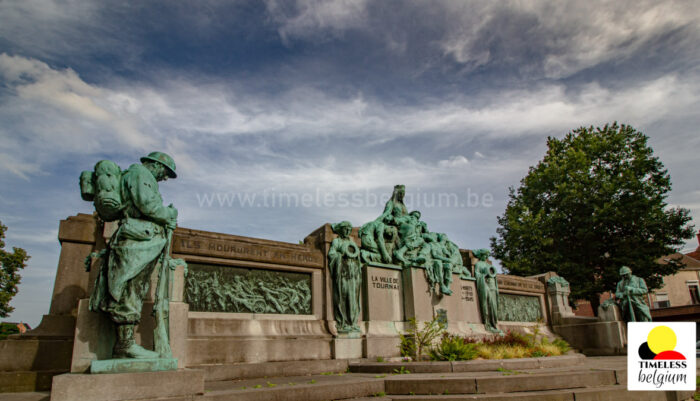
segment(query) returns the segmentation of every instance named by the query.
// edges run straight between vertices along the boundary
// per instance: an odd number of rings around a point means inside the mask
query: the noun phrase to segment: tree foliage
[[[671,188],[670,176],[647,143],[648,137],[631,127],[615,123],[601,128],[578,128],[561,140],[549,137],[547,141],[548,149],[544,159],[530,169],[517,191],[510,187],[509,201],[504,215],[498,218],[497,237],[490,238],[494,254],[511,274],[531,275],[553,270],[571,282],[572,299],[589,299],[596,310],[600,293],[615,290],[619,268],[624,265],[630,266],[634,274],[645,279],[650,290],[661,286],[661,277],[674,273],[683,266],[677,259],[665,264],[656,263],[659,258],[676,252],[693,234],[688,209],[667,207],[666,198]]]
[[[29,257],[24,249],[13,247],[13,252],[11,253],[5,250],[5,242],[3,241],[7,227],[0,222],[0,317],[6,317],[15,309],[9,305],[12,298],[19,292],[17,287],[21,280],[19,270],[24,268]]]

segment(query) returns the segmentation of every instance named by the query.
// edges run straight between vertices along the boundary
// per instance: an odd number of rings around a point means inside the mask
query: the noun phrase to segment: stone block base
[[[70,369],[71,373],[86,373],[94,360],[108,360],[112,355],[112,350],[116,339],[115,326],[105,314],[88,311],[89,299],[82,299],[79,303],[72,358]],[[170,343],[173,357],[180,362],[178,368],[184,368],[186,363],[187,331],[187,323],[188,305],[181,302],[170,302],[169,323]],[[134,337],[137,343],[147,349],[153,350],[153,330],[155,326],[155,322],[152,316],[152,302],[145,302],[143,308],[141,322],[136,328]]]
[[[363,340],[363,357],[373,359],[379,357],[387,358],[388,357],[396,357],[400,356],[399,343],[400,345],[400,333],[406,331],[405,322],[393,321],[373,321],[369,322],[363,322],[365,328],[366,336]]]
[[[333,339],[331,343],[333,359],[358,359],[363,357],[363,339],[359,336],[354,336],[357,338],[352,338],[351,336],[343,335],[339,335],[338,337]]]
[[[62,371],[68,371],[70,368],[70,362],[73,346],[73,340],[52,340],[49,338],[35,339],[21,337],[17,339],[8,339],[0,342],[0,372],[27,371],[43,371],[47,370]]]
[[[375,359],[378,357],[388,358],[401,356],[399,347],[400,339],[398,336],[394,337],[368,337],[364,339],[363,349],[364,357],[366,358]]]
[[[115,401],[175,397],[194,397],[195,394],[204,394],[204,372],[197,370],[178,370],[176,371],[136,373],[102,374],[65,374],[54,377],[51,396],[51,401],[80,401],[84,400],[99,401]]]
[[[587,355],[622,355],[626,354],[626,346],[625,323],[620,321],[609,321],[584,324],[562,325],[553,326],[553,330],[562,337],[573,347],[579,349],[583,353]]]
[[[187,367],[211,364],[251,363],[282,361],[331,359],[332,337],[325,328],[324,321],[309,317],[294,315],[281,315],[269,319],[243,318],[244,314],[233,314],[198,312],[190,312],[189,317],[189,329],[187,333]],[[238,315],[237,318],[226,315]]]
[[[150,372],[177,370],[178,362],[176,358],[154,358],[152,359],[118,359],[96,360],[92,361],[90,365],[90,373],[96,374],[109,373],[119,373]]]
[[[65,371],[56,372],[54,371],[24,371],[22,372],[0,372],[0,393],[28,392],[43,391],[50,390],[53,376],[65,373]],[[0,399],[3,399],[1,395]]]

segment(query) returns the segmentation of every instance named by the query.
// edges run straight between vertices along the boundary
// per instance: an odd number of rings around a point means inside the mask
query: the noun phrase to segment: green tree
[[[11,299],[19,292],[17,287],[21,280],[19,270],[24,268],[29,257],[24,249],[13,247],[13,252],[11,253],[5,250],[5,242],[3,241],[7,227],[0,222],[0,317],[6,317],[15,309],[9,305]]]
[[[517,191],[510,187],[509,201],[504,215],[498,218],[497,237],[490,238],[494,254],[508,272],[518,275],[532,275],[554,270],[571,282],[572,299],[588,299],[597,313],[600,293],[614,290],[619,277],[618,270],[623,265],[631,266],[634,274],[645,279],[650,289],[659,288],[662,276],[674,273],[684,265],[677,259],[667,264],[656,263],[659,258],[676,252],[693,234],[688,209],[667,207],[666,198],[671,188],[670,176],[647,143],[647,137],[630,126],[614,124],[599,128],[578,128],[561,140],[549,137],[547,141],[548,149],[544,159],[530,169]]]

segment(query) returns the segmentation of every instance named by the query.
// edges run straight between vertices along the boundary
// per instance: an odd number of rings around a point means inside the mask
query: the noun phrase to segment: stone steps
[[[389,401],[469,400],[580,401],[630,400],[675,401],[692,399],[692,392],[628,392],[626,388],[626,374],[623,358],[611,363],[601,360],[585,360],[579,364],[556,366],[567,362],[577,362],[578,358],[561,359],[559,363],[552,359],[546,362],[551,367],[543,368],[541,357],[526,360],[476,361],[482,370],[476,370],[475,364],[433,363],[409,364],[414,371],[429,371],[429,373],[394,374],[386,373],[388,365],[393,369],[402,363],[350,363],[350,370],[358,370],[360,366],[371,367],[366,370],[375,370],[384,365],[381,371],[369,373],[330,374],[306,376],[265,378],[208,382],[204,395],[194,398],[199,401],[220,401],[231,400],[254,401],[312,401],[335,400],[358,401],[380,400]],[[532,368],[518,370],[513,367]]]
[[[53,376],[68,372],[61,370],[59,371],[26,371],[4,372],[0,372],[0,394],[11,392],[29,392],[50,390],[52,382]]]
[[[196,398],[197,401],[226,401],[230,400],[243,401],[323,401],[364,397],[382,393],[385,389],[385,381],[372,375],[337,374],[333,375],[298,376],[280,377],[206,383],[204,395]]]
[[[385,385],[387,394],[398,395],[460,394],[493,393],[505,393],[539,391],[606,386],[618,384],[615,371],[609,370],[591,371],[581,370],[576,371],[556,373],[552,372],[544,373],[535,373],[515,371],[511,372],[504,372],[503,375],[495,376],[478,377],[462,375],[439,377],[432,377],[408,375],[394,376],[387,379]]]
[[[0,393],[0,401],[50,401],[50,392],[16,392]]]
[[[445,362],[371,362],[365,361],[349,363],[349,371],[353,373],[380,373],[391,374],[403,367],[413,373],[440,373],[463,372],[479,372],[504,370],[542,369],[580,366],[587,360],[583,354],[571,354],[557,357],[527,358],[496,360],[480,360]]]
[[[304,361],[289,361],[257,363],[225,364],[208,364],[188,367],[191,369],[203,370],[204,372],[206,381],[221,381],[237,379],[247,379],[271,377],[303,376],[306,375],[319,375],[323,373],[333,373],[346,372],[348,368],[348,360],[308,360]]]
[[[348,366],[348,361],[307,361],[254,364],[200,366],[195,370],[147,374],[154,377],[159,374],[182,375],[188,376],[168,381],[168,386],[182,385],[182,381],[192,375],[197,376],[201,387],[189,395],[167,398],[165,393],[159,393],[158,401],[322,401],[335,400],[357,401],[466,400],[584,401],[627,400],[675,401],[692,399],[692,392],[627,392],[626,387],[626,357],[608,358],[583,358],[582,362],[577,359],[536,358],[516,360],[410,364],[409,369],[433,371],[437,369],[441,372],[401,374],[379,373],[346,373],[342,370]],[[0,400],[48,401],[47,393],[23,393],[24,398],[13,398],[11,393],[0,394]],[[372,363],[353,361],[350,366],[366,366],[391,365],[391,363]],[[150,388],[154,381],[139,373],[137,379],[146,381],[142,384]],[[70,400],[89,399],[83,390]],[[104,378],[85,375],[84,380],[95,380]],[[67,380],[77,379],[72,375],[58,377]],[[155,400],[152,395],[141,394],[147,399]],[[83,388],[76,384],[65,388]]]
[[[458,401],[477,400],[500,401],[618,401],[671,401],[692,400],[692,392],[629,392],[624,385],[613,385],[593,388],[525,392],[481,394],[427,395],[404,396],[398,395],[389,395],[379,398],[374,397],[350,399],[343,401],[366,401],[373,400],[396,401]]]

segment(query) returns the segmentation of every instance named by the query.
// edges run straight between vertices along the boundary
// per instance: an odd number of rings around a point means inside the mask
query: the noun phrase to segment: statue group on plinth
[[[387,201],[383,213],[376,219],[363,225],[359,230],[359,235],[361,242],[361,249],[360,253],[362,262],[370,264],[389,264],[398,265],[404,268],[417,267],[425,269],[428,282],[435,293],[441,295],[451,295],[450,285],[452,281],[452,273],[459,273],[464,277],[469,277],[470,273],[464,268],[462,258],[458,246],[449,240],[446,234],[430,232],[419,211],[413,211],[409,213],[404,203],[405,185],[396,185],[391,198]]]
[[[405,189],[404,185],[396,185],[381,215],[375,219],[361,226],[358,231],[360,242],[360,248],[350,236],[353,228],[350,222],[345,221],[332,225],[332,231],[338,236],[332,241],[328,254],[328,262],[332,283],[332,294],[336,327],[339,333],[359,332],[360,297],[362,265],[400,269],[423,269],[431,294],[440,297],[452,295],[450,287],[453,280],[453,274],[458,274],[461,279],[474,280],[468,268],[464,266],[459,247],[444,234],[429,231],[427,224],[421,220],[421,214],[418,210],[409,212],[404,203]],[[486,261],[489,255],[488,250],[482,249],[474,252],[479,260],[476,265],[477,273],[476,284],[484,323],[488,330],[497,333],[502,333],[497,329],[498,299],[498,288],[494,267]]]

